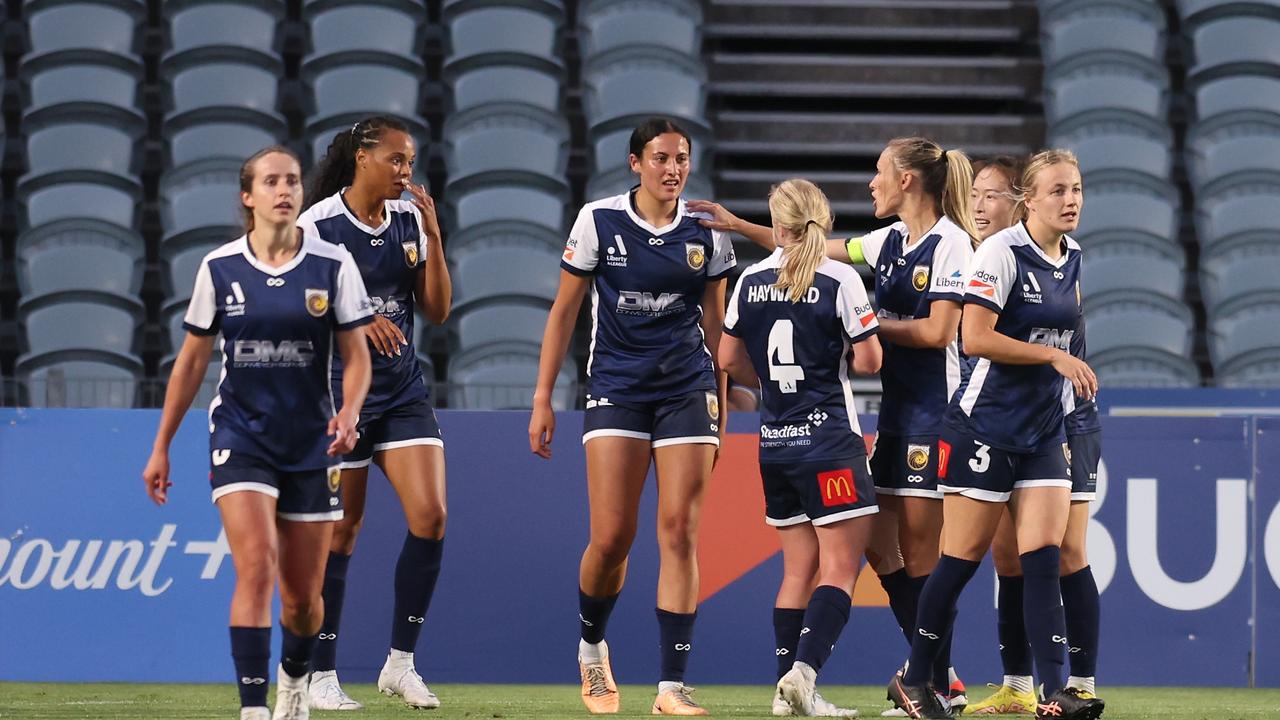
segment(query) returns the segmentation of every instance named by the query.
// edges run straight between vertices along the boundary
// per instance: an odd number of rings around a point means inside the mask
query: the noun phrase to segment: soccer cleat
[[[777,693],[786,700],[796,715],[809,717],[814,716],[814,699],[816,679],[816,671],[805,662],[796,662],[791,669],[777,683]]]
[[[988,683],[988,687],[996,688],[994,693],[974,703],[968,704],[963,711],[963,715],[1027,714],[1034,714],[1037,703],[1034,692],[1022,692],[1005,685],[997,685]]]
[[[613,678],[607,652],[607,647],[602,640],[602,660],[598,663],[584,664],[579,658],[579,666],[582,683],[582,700],[590,714],[614,714],[619,711],[620,701],[620,694]]]
[[[776,717],[783,717],[792,716],[795,714],[790,705],[775,688],[775,692],[772,699],[772,715]]]
[[[852,708],[842,708],[827,700],[819,692],[815,691],[814,696],[814,717],[859,718],[859,710]],[[785,699],[775,692],[772,703],[772,712],[774,716],[783,717],[796,715],[790,705]]]
[[[277,669],[277,692],[275,709],[271,720],[309,720],[309,704],[308,681],[307,676],[296,678],[289,676],[280,665]]]
[[[659,693],[655,699],[650,714],[659,715],[703,716],[708,715],[707,710],[695,702],[691,696],[695,689],[678,682],[675,687]]]
[[[362,708],[362,704],[347,695],[340,685],[335,671],[312,672],[309,688],[310,708],[317,710],[358,710]]]
[[[947,698],[948,704],[953,714],[962,714],[969,703],[966,693],[966,688],[963,682],[958,678],[951,682],[947,694]]]
[[[887,697],[896,707],[904,712],[904,716],[918,720],[949,720],[953,716],[948,706],[944,705],[940,696],[927,685],[914,686],[905,684],[902,677],[895,675],[890,682],[887,689]]]
[[[1085,699],[1081,697],[1081,692],[1077,689],[1068,687],[1057,691],[1037,705],[1036,718],[1048,720],[1094,720],[1101,716],[1105,705],[1103,700],[1096,698]]]
[[[269,708],[264,706],[253,706],[249,707],[241,707],[240,720],[271,720],[271,712]]]
[[[380,673],[377,684],[378,690],[387,696],[398,696],[410,707],[422,709],[434,709],[440,707],[440,700],[426,685],[414,667],[412,654],[405,654],[408,656],[398,658],[389,656]]]

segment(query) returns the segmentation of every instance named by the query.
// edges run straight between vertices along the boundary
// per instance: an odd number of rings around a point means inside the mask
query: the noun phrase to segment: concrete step
[[[768,216],[767,196],[771,188],[779,182],[791,177],[801,177],[807,179],[821,187],[831,203],[838,222],[849,217],[872,215],[872,206],[868,184],[874,175],[871,163],[867,163],[868,170],[851,172],[839,171],[737,170],[723,170],[718,175],[717,200],[739,215]]]

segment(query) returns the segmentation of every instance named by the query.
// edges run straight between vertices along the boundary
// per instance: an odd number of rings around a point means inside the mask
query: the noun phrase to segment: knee
[[[615,528],[602,532],[593,532],[590,542],[590,548],[603,562],[607,566],[611,567],[621,565],[628,557],[634,536],[634,529],[622,528]]]
[[[1064,576],[1076,573],[1088,566],[1087,552],[1084,546],[1078,546],[1071,544],[1064,544],[1060,550],[1060,575]]]
[[[331,552],[346,555],[353,555],[357,538],[363,525],[363,515],[353,516],[348,515],[342,520],[335,523],[334,530],[330,545]]]
[[[998,542],[993,544],[991,552],[997,575],[1004,576],[1017,576],[1021,574],[1021,563],[1016,547],[1010,547]]]
[[[323,609],[320,596],[312,597],[301,596],[281,591],[281,608],[282,618],[297,619],[307,619],[319,616]]]
[[[270,597],[274,588],[277,572],[276,553],[272,550],[265,549],[260,552],[254,553],[250,560],[236,562],[236,585],[239,592],[244,593],[251,597]]]
[[[438,540],[444,538],[447,515],[445,504],[433,502],[414,511],[408,519],[409,530],[413,535],[423,538]]]
[[[696,524],[688,515],[680,514],[660,519],[658,532],[660,548],[667,554],[682,557],[692,556],[696,550],[696,537],[697,531]]]

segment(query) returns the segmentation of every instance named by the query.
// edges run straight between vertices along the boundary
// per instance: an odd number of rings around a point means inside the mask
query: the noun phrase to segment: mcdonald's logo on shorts
[[[852,470],[847,468],[817,473],[818,485],[824,507],[828,507],[853,503],[857,503],[857,496],[854,487],[854,478]]]

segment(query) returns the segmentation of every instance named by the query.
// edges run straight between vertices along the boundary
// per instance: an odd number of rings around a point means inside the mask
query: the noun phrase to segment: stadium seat
[[[1147,184],[1100,181],[1088,186],[1086,207],[1076,234],[1090,242],[1097,242],[1102,239],[1122,236],[1139,237],[1174,245],[1179,242],[1179,201],[1176,189],[1167,183],[1154,182]]]
[[[1085,314],[1088,331],[1088,349],[1091,357],[1119,348],[1145,348],[1159,351],[1174,357],[1186,357],[1190,354],[1194,322],[1190,309],[1181,300],[1152,294],[1143,290],[1121,290],[1113,292],[1085,297]]]
[[[28,57],[61,51],[88,50],[141,59],[136,50],[135,29],[146,19],[147,3],[137,0],[118,1],[70,0],[37,3],[27,2],[25,12],[30,42]]]
[[[1170,180],[1174,156],[1169,143],[1141,132],[1109,132],[1097,126],[1087,126],[1069,136],[1058,136],[1050,143],[1050,147],[1065,147],[1075,153],[1085,178],[1108,172],[1132,172],[1142,174],[1158,180]]]
[[[27,172],[24,179],[69,172],[90,172],[111,175],[135,182],[140,182],[134,167],[138,150],[138,143],[145,130],[145,126],[137,122],[137,117],[127,113],[101,112],[91,116],[81,113],[46,112],[34,117],[28,117],[25,124]]]
[[[1122,8],[1116,9],[1096,5],[1089,9],[1056,18],[1042,24],[1043,31],[1041,50],[1046,68],[1086,57],[1096,57],[1099,52],[1123,52],[1161,64],[1165,56],[1165,37],[1163,17],[1157,22],[1140,14],[1128,12]]]
[[[538,239],[508,236],[476,241],[450,254],[451,274],[454,281],[454,308],[460,308],[473,303],[519,297],[542,300],[549,304],[555,298],[559,280],[559,251],[551,249]]]
[[[443,130],[445,164],[450,183],[494,172],[518,171],[536,174],[557,182],[568,183],[565,177],[570,146],[570,133],[568,123],[563,117],[532,106],[506,104],[480,107],[452,115],[446,120]]]
[[[514,300],[487,304],[458,310],[452,324],[457,341],[457,347],[460,352],[490,344],[522,343],[535,346],[541,344],[549,308],[549,304],[519,302]]]
[[[1122,348],[1102,354],[1096,354],[1091,351],[1088,361],[1098,378],[1103,388],[1117,387],[1123,388],[1138,387],[1160,388],[1193,387],[1200,385],[1200,376],[1195,364],[1186,358],[1173,357],[1161,352],[1139,348]]]
[[[1145,117],[1163,120],[1167,117],[1170,99],[1167,72],[1158,74],[1144,71],[1131,65],[1099,62],[1076,70],[1069,75],[1047,77],[1044,88],[1046,121],[1051,126],[1068,121],[1074,117],[1096,111],[1124,111]]]
[[[1263,113],[1236,114],[1219,116],[1213,120],[1196,125],[1188,131],[1186,141],[1186,166],[1193,190],[1198,194],[1214,194],[1212,187],[1237,184],[1253,179],[1280,182],[1280,119]]]
[[[171,167],[179,167],[204,160],[220,158],[243,160],[264,147],[281,143],[287,134],[281,126],[257,124],[233,120],[208,121],[209,116],[218,114],[214,112],[209,114],[187,115],[182,122],[165,122],[164,133],[168,147]]]
[[[705,71],[700,61],[653,49],[623,48],[603,55],[583,72],[583,106],[590,133],[634,124],[634,120],[659,113],[677,120],[684,120],[699,128],[708,127],[705,112],[706,84]]]
[[[59,295],[47,295],[31,300],[24,300],[19,309],[20,323],[25,330],[30,356],[65,350],[91,349],[127,355],[133,351],[134,335],[140,323],[143,308],[139,301],[86,291],[76,291]]]
[[[100,55],[89,59],[63,57],[59,54],[22,62],[20,73],[28,90],[22,111],[28,116],[45,109],[64,104],[74,108],[91,108],[98,105],[112,106],[141,117],[137,100],[138,89],[145,78],[141,61],[121,56]]]
[[[1200,288],[1207,312],[1212,316],[1225,304],[1243,296],[1278,289],[1277,280],[1280,276],[1280,247],[1275,244],[1273,236],[1228,243],[1221,246],[1212,253],[1201,256]]]
[[[1212,194],[1201,192],[1196,199],[1196,216],[1197,238],[1202,248],[1202,255],[1214,252],[1214,248],[1225,241],[1242,241],[1248,238],[1266,238],[1274,242],[1276,209],[1280,201],[1280,182],[1242,182],[1221,189]]]
[[[169,46],[171,54],[199,48],[237,48],[259,53],[276,54],[276,28],[286,15],[286,3],[281,0],[196,0],[180,3],[170,1],[163,3],[169,34]]]
[[[421,95],[425,71],[420,61],[412,61],[395,55],[369,52],[370,53],[326,56],[303,65],[303,77],[312,92],[314,110],[307,118],[308,134],[351,124],[373,114],[393,115],[408,121],[418,129],[427,127],[420,115]]]
[[[449,256],[474,243],[501,242],[511,237],[516,242],[536,242],[542,244],[550,252],[560,254],[565,248],[567,232],[561,228],[551,228],[517,219],[505,221],[496,221],[469,225],[458,229],[448,236]]]
[[[1082,256],[1081,289],[1086,300],[1108,293],[1128,289],[1162,295],[1170,299],[1181,300],[1186,286],[1185,261],[1181,247],[1170,243],[1119,239],[1108,242],[1092,243],[1082,235],[1081,242],[1086,249]]]
[[[347,52],[371,50],[396,55],[410,61],[420,61],[423,54],[421,28],[425,14],[420,2],[389,2],[376,4],[358,3],[334,4],[311,3],[316,9],[309,8],[305,14],[310,30],[310,51],[307,55],[306,60]]]
[[[140,236],[113,225],[83,220],[70,220],[43,227],[19,237],[17,245],[18,280],[20,295],[25,302],[52,293],[85,290],[115,295],[128,300],[135,298],[141,288],[146,256],[144,241]]]
[[[142,367],[136,358],[92,351],[74,351],[40,357],[20,358],[16,368],[19,379],[26,392],[25,403],[32,407],[94,407],[133,408],[138,384],[142,377]]]
[[[1280,114],[1280,78],[1257,75],[1234,75],[1215,79],[1199,84],[1194,90],[1194,114],[1197,120],[1204,122],[1222,115],[1238,112],[1258,111],[1272,115]]]
[[[218,242],[202,242],[190,246],[174,245],[166,245],[161,247],[161,255],[167,265],[164,312],[168,312],[173,305],[180,305],[184,311],[191,296],[195,278],[203,257],[222,243]],[[233,238],[227,237],[222,242],[228,241]]]
[[[1216,18],[1205,22],[1191,31],[1191,43],[1193,63],[1188,63],[1188,80],[1195,82],[1227,75],[1251,73],[1274,75],[1280,71],[1280,45],[1274,41],[1280,31],[1280,19],[1250,16]]]
[[[160,184],[162,226],[164,230],[163,242],[167,245],[173,243],[184,247],[193,242],[201,241],[219,244],[233,239],[243,233],[243,219],[239,194],[239,172],[241,160],[203,160],[166,173]]]
[[[1273,389],[1280,385],[1280,353],[1274,348],[1265,348],[1237,359],[1221,370],[1215,370],[1215,382],[1219,387]]]
[[[123,228],[133,228],[142,198],[142,188],[135,183],[103,176],[92,181],[74,182],[36,182],[19,184],[17,195],[20,206],[25,208],[25,228],[40,228],[60,220],[75,219],[91,219],[113,224]],[[68,198],[74,198],[74,202],[68,202]]]
[[[279,86],[284,68],[280,61],[264,54],[236,51],[234,58],[227,57],[219,50],[194,50],[169,57],[162,63],[162,71],[169,91],[167,121],[194,124],[202,120],[213,122],[226,119],[230,115],[278,133],[284,126],[284,119],[278,110]],[[235,78],[235,82],[228,82],[228,78]],[[196,116],[188,119],[187,114]]]
[[[556,114],[562,114],[563,94],[563,71],[559,66],[544,62],[523,62],[519,64],[493,64],[474,67],[446,67],[444,75],[445,83],[449,90],[451,112],[455,113],[490,104],[517,102],[534,106]]]
[[[450,385],[449,406],[453,408],[474,409],[523,409],[531,407],[533,392],[537,381],[539,346],[505,342],[494,345],[475,348],[467,352],[454,354],[451,358],[448,371]],[[552,400],[553,409],[565,409],[573,406],[577,393],[573,363],[567,361],[557,380]]]
[[[1280,15],[1280,11],[1271,0],[1176,0],[1177,11],[1186,26],[1193,26],[1207,19],[1211,19],[1218,16],[1236,14],[1263,14],[1269,11],[1273,14]]]
[[[564,12],[550,4],[520,3],[500,4],[454,3],[444,13],[445,35],[445,61],[448,65],[477,60],[486,55],[524,55],[556,64],[560,64],[559,35],[564,22]]]
[[[1223,307],[1209,321],[1208,334],[1210,357],[1216,372],[1231,373],[1238,367],[1251,364],[1255,358],[1262,355],[1274,364],[1280,343],[1280,298],[1275,291],[1273,283],[1271,291],[1263,294],[1243,296]]]
[[[565,208],[568,198],[567,192],[561,188],[551,185],[541,187],[530,182],[519,185],[508,184],[474,185],[459,182],[447,197],[448,210],[444,218],[450,225],[450,234],[456,229],[489,222],[506,221],[524,222],[539,225],[558,233],[565,232]]]
[[[579,11],[579,43],[583,60],[589,63],[599,55],[618,48],[630,46],[656,47],[690,57],[698,57],[701,53],[702,8],[700,3],[693,0],[591,0],[581,4]]]

